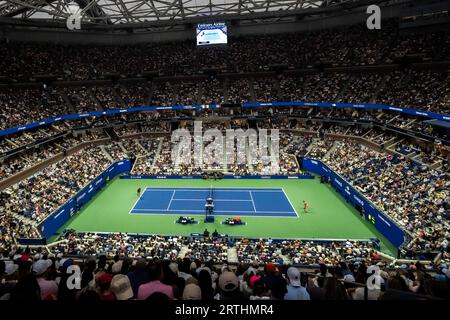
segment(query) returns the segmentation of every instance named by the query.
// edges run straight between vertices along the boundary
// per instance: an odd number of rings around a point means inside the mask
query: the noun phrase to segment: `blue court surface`
[[[244,216],[267,217],[299,217],[282,188],[216,188],[212,189],[204,188],[168,188],[156,187],[154,188],[146,188],[131,210],[130,214],[157,214],[164,215],[168,214],[179,215],[204,215],[206,200],[211,194],[214,201],[214,210],[213,214],[219,216]]]

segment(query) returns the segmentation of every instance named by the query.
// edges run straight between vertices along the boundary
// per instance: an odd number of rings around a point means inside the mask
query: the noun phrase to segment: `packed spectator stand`
[[[0,84],[0,130],[62,115],[127,107],[227,103],[231,104],[217,110],[148,112],[108,117],[86,117],[81,120],[63,121],[0,138],[0,182],[5,182],[0,191],[0,259],[1,298],[20,299],[27,293],[20,289],[29,284],[41,288],[35,299],[152,299],[149,288],[141,287],[146,282],[160,281],[168,299],[289,299],[292,295],[292,283],[300,282],[303,299],[364,299],[364,286],[367,266],[374,264],[382,268],[383,287],[369,291],[368,299],[390,299],[386,287],[434,298],[449,299],[449,199],[450,193],[449,166],[449,129],[427,123],[424,117],[403,115],[393,111],[303,107],[267,107],[244,109],[235,103],[280,101],[379,103],[450,115],[450,75],[447,69],[429,68],[419,63],[404,68],[401,63],[407,56],[418,54],[432,64],[450,59],[447,33],[404,35],[391,23],[378,36],[366,36],[367,30],[356,28],[317,32],[306,35],[262,36],[235,40],[226,50],[195,51],[193,44],[185,42],[131,47],[87,47],[10,43],[0,46],[0,74],[18,82],[29,82],[37,74],[47,74],[69,82],[94,80],[90,83],[65,85],[57,81],[28,85]],[[429,264],[413,263],[406,265],[388,262],[370,245],[353,242],[320,244],[313,241],[287,240],[275,242],[269,239],[237,239],[232,245],[225,239],[187,239],[180,237],[80,234],[69,232],[55,246],[30,250],[17,246],[17,238],[40,238],[37,225],[113,162],[127,158],[136,158],[132,174],[201,174],[201,168],[173,165],[170,158],[170,136],[173,121],[184,122],[185,128],[192,128],[193,119],[201,118],[207,126],[217,126],[207,119],[227,117],[220,130],[231,128],[281,129],[282,175],[301,173],[297,159],[304,156],[321,159],[360,191],[408,232],[410,239],[402,251],[406,258],[419,259],[431,256]],[[65,270],[71,264],[81,265],[82,289],[69,293],[64,288]],[[213,168],[238,175],[253,174],[255,167],[230,166]],[[140,77],[136,83],[105,78],[106,73]],[[162,72],[163,79],[142,77],[141,66]],[[207,76],[197,71],[216,68],[221,71]],[[117,292],[120,282],[126,283],[132,291]],[[287,65],[284,71],[275,72],[272,65]],[[84,56],[91,56],[96,63],[88,63]],[[296,271],[287,267],[296,265]]]
[[[243,301],[253,300],[387,300],[403,298],[430,299],[448,299],[449,265],[444,262],[435,268],[419,262],[394,266],[369,244],[355,241],[325,242],[286,240],[277,242],[273,240],[241,239],[236,242],[236,252],[243,262],[235,264],[229,262],[229,239],[194,239],[183,237],[144,236],[123,234],[78,234],[68,230],[61,241],[44,249],[19,248],[1,252],[0,269],[2,273],[1,294],[0,298],[14,301],[23,299],[36,300],[100,301],[105,300],[142,300],[155,301],[163,296],[164,300],[200,300],[204,301],[223,300]],[[77,266],[81,272],[81,282],[79,287],[69,291],[66,283],[68,279],[67,269]],[[373,287],[365,288],[368,276],[367,268],[372,265],[380,268],[379,279]]]

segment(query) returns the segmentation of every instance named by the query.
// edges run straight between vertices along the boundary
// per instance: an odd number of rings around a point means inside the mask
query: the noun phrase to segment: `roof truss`
[[[212,19],[221,17],[234,16],[250,17],[255,15],[274,14],[279,15],[313,10],[360,2],[364,0],[233,0],[0,0],[0,17],[19,18],[33,20],[65,20],[72,13],[71,9],[74,5],[80,8],[83,21],[95,24],[108,24],[112,25],[170,21],[187,21],[191,19],[208,18]]]

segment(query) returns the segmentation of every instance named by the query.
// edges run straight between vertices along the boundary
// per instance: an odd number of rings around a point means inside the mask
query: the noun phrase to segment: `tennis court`
[[[147,187],[136,202],[130,212],[130,214],[187,215],[205,215],[206,198],[212,197],[214,201],[214,215],[223,216],[232,216],[237,215],[242,216],[265,217],[298,217],[296,211],[282,188],[175,188],[165,188],[157,187],[153,188]]]
[[[118,232],[129,233],[189,236],[193,233],[201,233],[207,228],[231,236],[256,238],[265,237],[288,239],[298,238],[307,239],[368,239],[374,237],[382,239],[382,251],[395,255],[396,249],[378,232],[370,221],[362,219],[358,211],[345,201],[330,185],[320,183],[320,179],[226,179],[214,181],[199,179],[121,179],[117,178],[111,182],[58,231],[72,229],[82,232]],[[215,209],[230,211],[232,201],[226,201],[230,207],[223,209],[219,200],[248,200],[240,208],[251,213],[216,213],[216,222],[207,224],[202,219],[205,215],[205,202],[210,188],[214,189],[213,194]],[[241,216],[246,223],[244,227],[238,227],[221,224],[226,217]],[[199,223],[185,225],[174,223],[178,216],[194,216]],[[193,199],[201,198],[201,202],[183,200],[179,205],[177,200],[168,208],[184,211],[166,211],[175,190],[174,199]],[[303,213],[302,200],[306,200],[311,204],[308,213]],[[259,211],[276,211],[283,216],[277,216],[272,213],[263,214]],[[135,193],[139,187],[142,191],[141,198]],[[196,192],[180,192],[184,190],[198,190]],[[253,201],[249,201],[251,194],[247,191],[252,191]],[[254,192],[259,191],[271,191],[270,193]],[[231,190],[239,191],[231,195]],[[294,209],[287,207],[288,202]],[[147,211],[139,209],[157,209]],[[295,210],[300,218],[295,217]],[[186,205],[190,208],[179,208]],[[255,211],[251,203],[255,204]],[[284,191],[286,198],[282,197]],[[130,212],[132,208],[137,211]],[[153,193],[158,190],[163,192]],[[159,198],[165,196],[164,200]],[[187,211],[183,209],[196,210]]]

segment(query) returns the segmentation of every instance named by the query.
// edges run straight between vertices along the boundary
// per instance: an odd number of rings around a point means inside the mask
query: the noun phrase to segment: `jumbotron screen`
[[[200,46],[210,45],[223,44],[227,44],[227,25],[223,22],[216,22],[212,23],[204,23],[198,24],[196,29],[197,39],[197,45]]]

